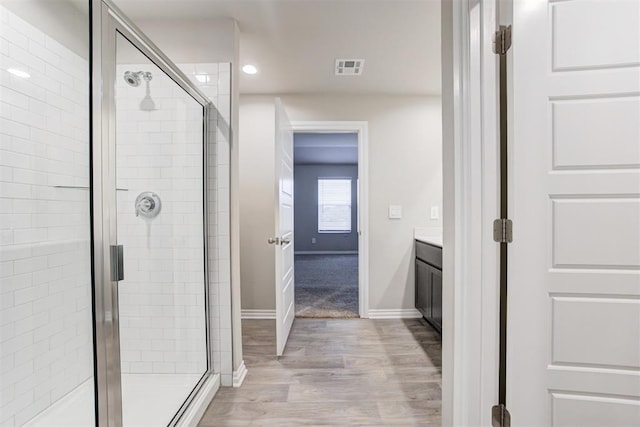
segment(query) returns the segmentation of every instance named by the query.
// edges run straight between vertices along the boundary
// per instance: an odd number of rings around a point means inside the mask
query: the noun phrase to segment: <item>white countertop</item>
[[[442,230],[439,228],[426,228],[428,227],[422,228],[416,227],[414,230],[414,239],[429,244],[437,246],[442,247],[443,243],[442,234]]]
[[[440,247],[442,247],[442,238],[440,237],[426,236],[415,236],[415,240],[421,241],[421,242],[433,245]]]

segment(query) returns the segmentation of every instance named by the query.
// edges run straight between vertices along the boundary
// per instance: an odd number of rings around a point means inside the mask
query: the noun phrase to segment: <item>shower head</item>
[[[139,72],[126,71],[124,74],[124,79],[126,83],[132,87],[136,87],[140,85],[141,81],[141,77],[148,82],[153,78],[151,72],[137,71]]]
[[[124,75],[124,79],[126,83],[133,87],[135,87],[139,86],[140,82],[139,72],[126,71]]]
[[[140,104],[140,109],[143,111],[152,111],[156,110],[156,106],[153,100],[150,95],[150,88],[149,84],[153,77],[151,72],[139,71],[138,72],[126,71],[124,74],[124,79],[126,83],[132,87],[138,87],[141,82],[141,78],[145,80],[146,84],[146,94]]]

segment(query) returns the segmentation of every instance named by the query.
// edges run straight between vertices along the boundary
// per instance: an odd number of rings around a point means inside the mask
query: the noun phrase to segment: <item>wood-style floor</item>
[[[283,357],[275,357],[275,322],[270,320],[243,320],[244,359],[248,369],[248,374],[241,388],[221,388],[202,419],[200,426],[299,426],[303,425],[418,426],[441,425],[441,343],[439,337],[423,319],[387,320],[345,319],[296,319]]]

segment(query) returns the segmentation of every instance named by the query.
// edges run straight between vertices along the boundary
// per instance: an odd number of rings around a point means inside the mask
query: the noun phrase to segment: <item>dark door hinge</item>
[[[495,219],[493,225],[493,231],[494,241],[500,243],[511,243],[513,240],[513,222],[509,219]]]
[[[492,406],[492,427],[510,427],[511,423],[510,414],[503,403],[499,405]]]
[[[493,44],[493,53],[500,55],[505,55],[511,46],[512,42],[511,33],[511,25],[507,26],[500,26],[500,29],[494,33]]]

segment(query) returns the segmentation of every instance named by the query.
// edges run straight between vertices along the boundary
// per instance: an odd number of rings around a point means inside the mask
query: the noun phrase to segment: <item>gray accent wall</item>
[[[328,164],[316,165],[296,165],[294,167],[294,246],[296,253],[302,252],[351,251],[358,251],[357,221],[357,187],[358,165],[332,165]],[[352,178],[352,222],[351,233],[318,233],[318,213],[317,209],[318,191],[317,178]],[[315,237],[316,243],[311,242]]]

